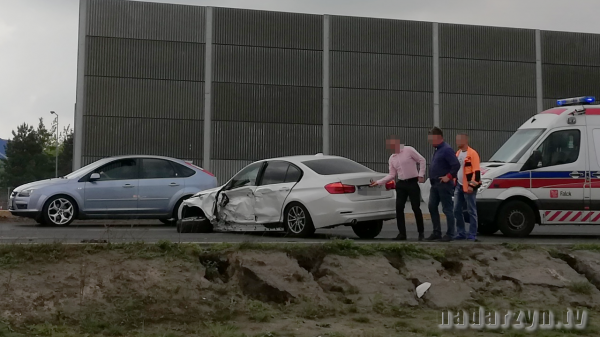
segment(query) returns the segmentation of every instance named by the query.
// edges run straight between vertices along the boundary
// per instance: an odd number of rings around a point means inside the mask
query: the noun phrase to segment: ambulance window
[[[538,168],[544,167],[548,167],[567,164],[576,162],[579,156],[580,148],[580,131],[576,129],[572,130],[564,130],[555,132],[549,135],[540,146],[536,149],[541,157],[541,165],[537,165]]]

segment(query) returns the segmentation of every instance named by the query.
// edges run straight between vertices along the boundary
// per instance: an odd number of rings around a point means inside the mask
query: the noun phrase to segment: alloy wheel
[[[289,209],[287,219],[288,227],[293,234],[298,234],[302,232],[306,225],[306,216],[303,210],[300,206],[294,206]]]
[[[59,198],[53,201],[52,201],[48,208],[48,218],[56,225],[62,225],[66,224],[71,221],[74,215],[74,207],[72,203],[67,199],[63,198]]]

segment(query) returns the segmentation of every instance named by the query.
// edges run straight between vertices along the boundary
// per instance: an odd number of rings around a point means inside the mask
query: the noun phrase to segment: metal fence
[[[193,161],[212,171],[223,181],[249,162],[270,157],[321,152],[346,156],[382,172],[387,169],[384,139],[389,134],[397,135],[429,158],[433,151],[426,141],[428,129],[435,124],[443,128],[448,142],[454,145],[454,135],[459,132],[470,133],[472,144],[486,160],[526,118],[552,105],[556,98],[600,93],[600,35],[352,17],[314,15],[113,0],[81,0],[74,165],[78,167],[106,156],[129,154],[151,154],[171,156]]]

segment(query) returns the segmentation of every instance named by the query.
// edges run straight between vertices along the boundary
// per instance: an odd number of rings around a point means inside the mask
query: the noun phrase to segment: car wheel
[[[209,220],[204,218],[193,218],[187,219],[178,220],[176,225],[178,233],[209,233],[213,232],[213,226]]]
[[[478,233],[485,236],[492,235],[496,233],[499,229],[497,223],[479,223],[477,229]]]
[[[287,236],[298,237],[306,237],[310,236],[315,233],[315,229],[311,218],[306,208],[302,205],[298,203],[292,203],[287,206],[284,215],[284,226]]]
[[[356,224],[352,226],[353,231],[359,238],[364,239],[372,239],[376,237],[380,234],[383,225],[383,221],[379,220],[374,221],[362,222]]]
[[[48,200],[43,208],[42,221],[43,224],[57,226],[67,226],[75,220],[77,215],[77,205],[71,198],[64,196],[54,196]]]
[[[524,237],[530,234],[535,225],[535,214],[531,207],[522,201],[515,200],[507,203],[500,209],[498,220],[498,227],[503,234],[510,237]]]

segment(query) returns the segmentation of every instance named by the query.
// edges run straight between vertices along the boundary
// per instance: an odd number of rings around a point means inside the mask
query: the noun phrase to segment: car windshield
[[[514,133],[494,155],[490,158],[489,162],[512,163],[516,163],[531,146],[540,136],[546,129],[520,129]]]
[[[374,171],[360,164],[348,159],[344,158],[333,158],[329,159],[319,159],[315,160],[305,161],[302,163],[315,172],[320,175],[329,175],[342,174],[355,173],[372,172]]]
[[[67,175],[63,177],[65,179],[69,179],[73,178],[77,176],[81,173],[88,170],[93,166],[97,166],[98,163],[99,165],[99,161],[96,161],[96,162],[89,164]]]

